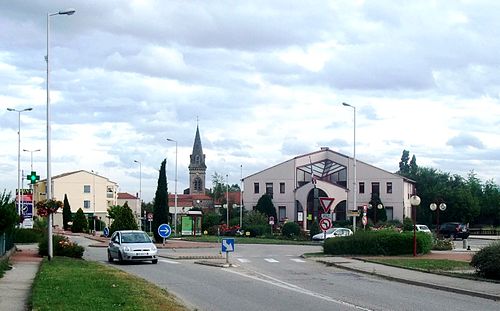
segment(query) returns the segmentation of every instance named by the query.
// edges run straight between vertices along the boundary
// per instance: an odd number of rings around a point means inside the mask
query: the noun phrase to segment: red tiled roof
[[[118,193],[117,196],[118,199],[138,199],[137,197],[131,194],[127,193]]]

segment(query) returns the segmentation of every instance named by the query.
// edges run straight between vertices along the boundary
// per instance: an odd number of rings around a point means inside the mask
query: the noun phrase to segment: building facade
[[[126,202],[128,206],[131,209],[134,216],[136,220],[138,227],[141,228],[141,204],[140,199],[137,194],[135,195],[130,194],[125,192],[119,192],[117,195],[117,205],[122,206],[124,206]]]
[[[353,158],[344,155],[325,147],[318,151],[299,156],[244,178],[243,182],[245,191],[243,197],[245,208],[250,210],[254,209],[261,195],[267,194],[271,196],[280,222],[287,220],[298,222],[304,229],[309,229],[313,221],[318,220],[323,212],[321,206],[316,198],[321,197],[334,198],[331,208],[333,220],[349,220],[349,211],[362,210],[364,205],[368,206],[374,192],[378,195],[386,210],[387,220],[396,219],[402,221],[404,217],[409,217],[411,206],[409,202],[410,195],[414,193],[414,182],[404,177],[384,170],[363,162],[356,160],[357,206],[354,206],[352,189],[354,177],[353,164]]]
[[[95,173],[82,170],[57,175],[52,177],[52,197],[56,200],[63,201],[66,194],[71,208],[71,213],[76,213],[80,207],[83,211],[89,218],[96,216],[101,220],[107,222],[107,209],[111,206],[118,204],[117,198],[118,184],[106,178]],[[46,193],[47,179],[37,182],[34,186],[34,197],[37,202],[46,199]],[[54,215],[54,225],[62,228],[63,224],[62,219],[62,210]]]

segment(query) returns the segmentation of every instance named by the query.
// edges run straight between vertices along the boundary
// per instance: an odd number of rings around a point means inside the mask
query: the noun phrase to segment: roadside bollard
[[[468,247],[468,240],[467,239],[463,239],[463,249],[471,249],[469,248]]]

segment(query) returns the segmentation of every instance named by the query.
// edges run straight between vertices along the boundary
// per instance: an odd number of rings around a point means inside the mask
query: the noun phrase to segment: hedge
[[[473,256],[472,260],[470,265],[476,268],[476,272],[481,276],[487,278],[493,279],[500,280],[500,242],[496,242],[492,244],[483,248]]]
[[[15,228],[17,229],[14,229],[14,242],[17,243],[37,243],[41,241],[45,233],[42,231],[38,229],[19,228]]]
[[[72,242],[66,237],[58,235],[53,235],[53,256],[62,256],[74,258],[82,258],[84,252],[84,248],[76,243]],[[39,244],[39,255],[44,256],[48,256],[48,237],[46,236]]]
[[[338,255],[382,255],[389,256],[411,254],[413,253],[413,233],[407,232],[400,233],[392,230],[382,230],[378,231],[357,231],[353,236],[331,238],[326,240],[323,245],[325,254]],[[425,233],[417,233],[417,253],[429,253],[432,247],[432,240],[431,236]]]

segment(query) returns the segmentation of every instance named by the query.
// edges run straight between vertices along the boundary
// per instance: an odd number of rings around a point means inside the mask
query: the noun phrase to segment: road
[[[157,265],[142,263],[122,265],[111,264],[115,267],[141,277],[174,294],[191,308],[201,310],[321,310],[492,310],[498,310],[499,304],[493,301],[388,281],[380,278],[346,271],[300,258],[301,253],[320,251],[320,246],[237,245],[229,260],[238,267],[230,268],[220,268],[195,264],[193,260],[175,260],[162,258]],[[84,258],[108,264],[106,260],[106,248],[86,248]],[[93,242],[81,237],[71,237],[82,246],[87,246]],[[171,254],[173,250],[159,250],[162,255]],[[197,250],[197,252],[218,252],[216,249]]]

